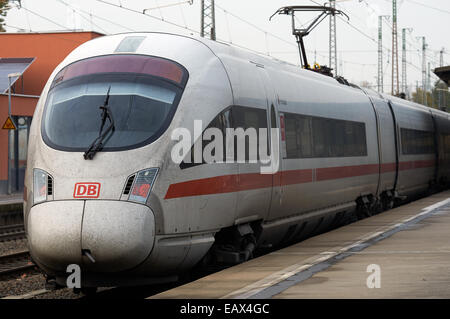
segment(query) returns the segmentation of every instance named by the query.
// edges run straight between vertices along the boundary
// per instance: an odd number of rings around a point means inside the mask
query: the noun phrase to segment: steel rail
[[[0,255],[0,276],[11,274],[17,272],[31,269],[35,266],[30,260],[30,255],[28,250],[18,252],[4,255]]]

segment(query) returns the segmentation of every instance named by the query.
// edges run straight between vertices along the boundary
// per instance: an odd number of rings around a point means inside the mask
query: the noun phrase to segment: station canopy
[[[435,69],[434,72],[438,77],[448,85],[450,86],[450,66],[443,66],[445,67],[440,67]]]
[[[0,94],[3,94],[7,92],[10,86],[8,75],[12,74],[16,74],[16,76],[11,77],[11,84],[12,86],[33,62],[36,58],[0,58]]]

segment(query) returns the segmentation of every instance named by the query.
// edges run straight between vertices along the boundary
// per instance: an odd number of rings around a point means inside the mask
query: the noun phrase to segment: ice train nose
[[[146,206],[134,203],[117,201],[92,200],[86,201],[82,225],[81,250],[89,250],[91,255],[96,259],[94,264],[87,256],[83,256],[83,264],[85,269],[104,272],[114,272],[133,268],[145,260],[149,255],[152,249],[154,240],[154,219],[152,211]]]
[[[149,255],[152,249],[154,240],[154,217],[152,211],[146,206],[139,204],[119,201],[97,200],[80,201],[58,201],[42,203],[31,208],[28,221],[28,231],[29,243],[32,255],[38,264],[55,271],[65,271],[68,264],[77,264],[86,270],[100,272],[117,272],[131,269],[145,260]],[[95,262],[90,259],[88,255],[94,258]]]

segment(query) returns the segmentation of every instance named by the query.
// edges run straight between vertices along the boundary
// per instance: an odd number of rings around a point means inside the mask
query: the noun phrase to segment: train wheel
[[[214,258],[218,264],[227,264],[229,265],[242,263],[252,258],[254,250],[256,247],[257,240],[253,233],[253,230],[249,224],[246,224],[221,230],[220,232],[216,234],[216,239],[215,248],[213,248]]]
[[[381,200],[376,200],[376,201],[373,206],[372,208],[373,212],[374,215],[378,214],[384,211],[384,208],[382,203]]]
[[[357,208],[356,213],[359,220],[372,216],[371,205],[372,207],[371,202],[368,198],[369,197],[362,197],[357,200]]]
[[[389,196],[385,194],[383,194],[381,198],[381,202],[384,210],[389,210],[393,208],[394,206],[394,198],[393,196]]]
[[[386,210],[392,209],[394,206],[394,200],[392,199],[388,201],[386,205]]]

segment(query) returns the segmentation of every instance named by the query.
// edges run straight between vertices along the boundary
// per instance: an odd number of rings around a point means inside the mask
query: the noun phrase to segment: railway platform
[[[23,194],[21,193],[13,193],[15,194],[8,195],[4,195],[0,194],[0,211],[7,210],[11,209],[11,207],[20,206],[22,206],[23,202]]]
[[[296,244],[202,278],[198,280],[150,297],[154,299],[165,298],[195,299],[199,298],[254,299],[284,298],[291,299],[316,298],[450,298],[450,191],[446,191],[413,202],[320,235],[308,239]]]
[[[21,212],[23,208],[23,193],[16,193],[9,195],[0,195],[0,226],[10,225],[13,224],[17,224],[23,222]]]

